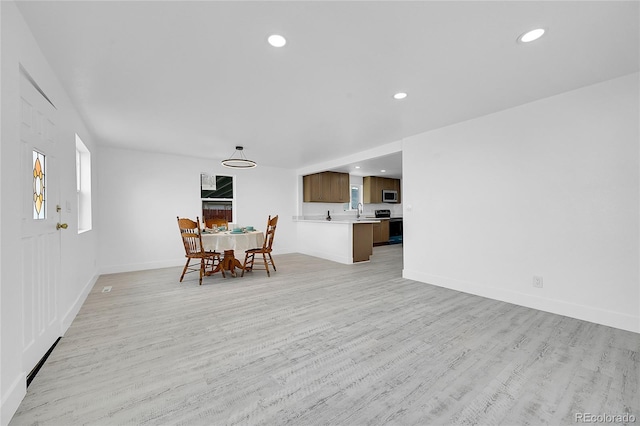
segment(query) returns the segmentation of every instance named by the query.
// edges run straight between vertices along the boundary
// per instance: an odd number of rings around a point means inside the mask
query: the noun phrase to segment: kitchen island
[[[303,241],[298,251],[305,254],[345,264],[349,264],[368,261],[373,251],[373,224],[381,222],[375,219],[335,219],[331,220],[298,218],[294,217],[297,227],[299,241]]]

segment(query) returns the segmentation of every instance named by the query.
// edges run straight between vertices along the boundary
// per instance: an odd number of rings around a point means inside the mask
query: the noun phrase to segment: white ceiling
[[[102,144],[171,153],[191,153],[218,159],[229,157],[236,145],[244,145],[246,156],[262,165],[298,168],[352,154],[430,130],[634,72],[639,70],[639,2],[553,1],[452,1],[296,2],[148,1],[21,1],[17,4],[46,56],[94,136]],[[548,28],[544,38],[528,45],[515,42],[519,34],[537,27]],[[268,34],[283,34],[289,42],[279,50],[266,44]],[[391,96],[402,90],[410,95],[400,102]],[[399,154],[388,158],[399,164]]]
[[[354,162],[352,162],[331,168],[332,171],[345,172],[357,176],[381,176],[393,178],[402,178],[402,152],[398,152],[382,156]]]

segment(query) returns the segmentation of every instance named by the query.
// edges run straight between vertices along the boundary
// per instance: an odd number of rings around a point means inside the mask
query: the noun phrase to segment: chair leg
[[[190,261],[190,258],[187,258],[187,260],[181,276],[179,282],[182,282],[185,274],[189,265]]]
[[[253,260],[252,254],[246,253],[242,269],[241,277],[243,277],[246,270],[247,270],[247,266],[249,259],[250,255],[251,256]],[[250,269],[254,268],[253,267],[253,261],[252,259]]]
[[[199,274],[199,285],[202,285],[202,281],[205,271],[205,259],[203,256],[201,259],[201,262]]]
[[[274,271],[277,271],[275,264],[271,255],[271,253],[268,253],[271,263],[271,264],[273,267]]]
[[[266,253],[263,252],[262,254],[263,256],[263,260],[265,268],[267,272],[268,277],[270,277],[270,273],[267,260]]]

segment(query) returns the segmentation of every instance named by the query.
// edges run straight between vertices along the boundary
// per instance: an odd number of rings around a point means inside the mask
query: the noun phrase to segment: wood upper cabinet
[[[307,202],[310,201],[323,201],[326,196],[328,198],[330,191],[330,179],[324,176],[320,173],[309,175],[303,177],[303,201]]]
[[[399,203],[401,203],[401,180],[399,179],[392,179],[393,181],[393,189],[397,191],[398,196],[397,201]]]
[[[395,190],[398,194],[398,203],[401,202],[400,180],[398,179],[379,177],[373,176],[363,177],[363,197],[364,203],[374,204],[375,203],[382,203],[382,190]]]
[[[350,181],[348,173],[332,173],[332,180],[331,189],[332,199],[340,203],[346,203],[350,202]]]
[[[363,203],[381,203],[381,190],[378,186],[379,180],[375,177],[369,176],[363,178]]]
[[[346,203],[350,201],[349,178],[349,173],[327,172],[322,172],[303,177],[303,202]]]

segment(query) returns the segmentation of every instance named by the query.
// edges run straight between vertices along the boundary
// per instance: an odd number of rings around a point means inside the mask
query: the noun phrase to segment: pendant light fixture
[[[228,159],[222,160],[222,165],[229,168],[241,169],[248,168],[253,168],[257,166],[256,162],[253,161],[246,158],[243,152],[243,146],[236,146],[235,150],[232,154]],[[233,156],[238,154],[235,158]]]

